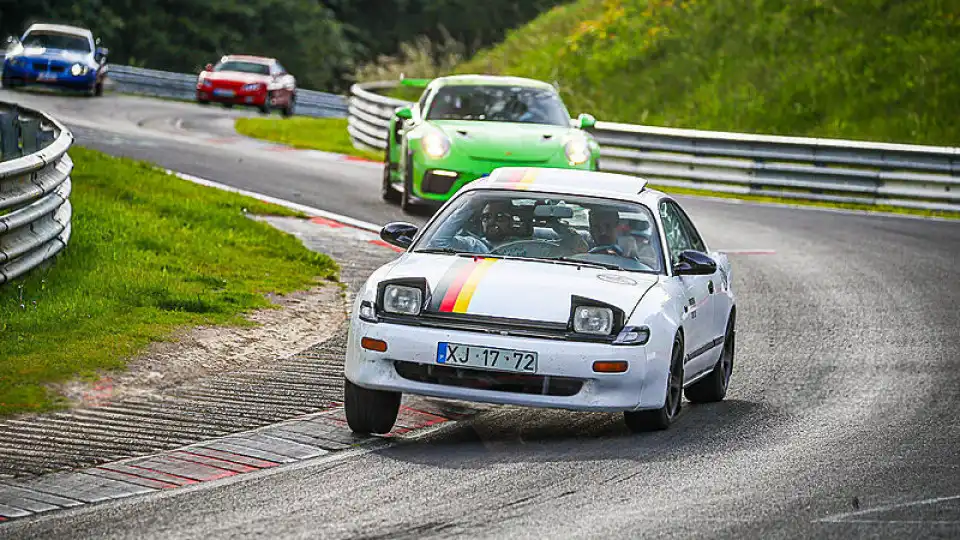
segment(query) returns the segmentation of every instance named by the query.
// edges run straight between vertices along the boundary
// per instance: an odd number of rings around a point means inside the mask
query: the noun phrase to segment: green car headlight
[[[430,131],[421,139],[421,143],[423,150],[430,158],[437,159],[442,158],[448,154],[450,149],[450,141],[442,132],[436,131]]]
[[[564,144],[565,154],[570,165],[579,165],[586,162],[590,159],[590,150],[587,141],[581,137],[573,137]]]

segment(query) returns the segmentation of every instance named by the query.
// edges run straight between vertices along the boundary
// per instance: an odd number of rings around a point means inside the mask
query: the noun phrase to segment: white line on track
[[[949,496],[926,499],[916,501],[894,504],[851,512],[838,514],[819,519],[817,522],[830,522],[837,523],[849,521],[849,518],[875,513],[885,512],[904,508],[934,504],[955,500],[960,500],[960,495]],[[873,520],[863,520],[872,522]]]
[[[292,202],[255,192],[244,190],[185,173],[181,173],[167,169],[162,169],[167,173],[197,184],[239,194],[308,214],[314,217],[323,217],[375,233],[379,233],[382,226],[343,215]]]

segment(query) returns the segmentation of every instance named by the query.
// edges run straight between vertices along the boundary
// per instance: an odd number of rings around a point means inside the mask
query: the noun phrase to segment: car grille
[[[46,61],[34,61],[32,64],[32,68],[36,71],[48,71],[54,73],[61,73],[66,70],[66,66],[54,64]]]
[[[421,190],[426,193],[441,194],[447,194],[457,179],[457,177],[445,176],[435,174],[433,170],[428,170],[423,177],[421,185]]]
[[[512,373],[428,364],[423,364],[404,361],[394,361],[394,367],[399,376],[417,382],[516,393],[557,396],[573,396],[581,390],[584,381],[576,378],[535,375]]]

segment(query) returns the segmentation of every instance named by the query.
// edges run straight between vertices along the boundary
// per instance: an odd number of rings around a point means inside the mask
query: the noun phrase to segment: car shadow
[[[456,469],[485,468],[499,463],[617,460],[632,460],[640,463],[670,461],[699,456],[703,457],[745,449],[754,449],[764,444],[770,431],[788,419],[787,414],[768,404],[739,400],[729,400],[709,405],[695,405],[685,402],[680,418],[668,431],[634,434],[627,429],[620,414],[579,412],[513,407],[497,407],[479,413],[450,427],[416,439],[400,440],[398,445],[377,451],[384,458],[423,465]]]

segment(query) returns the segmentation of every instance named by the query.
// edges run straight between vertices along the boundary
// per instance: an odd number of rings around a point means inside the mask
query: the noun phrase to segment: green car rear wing
[[[428,86],[433,79],[427,78],[406,78],[401,75],[400,82],[401,86],[408,86],[413,87],[424,88]]]

